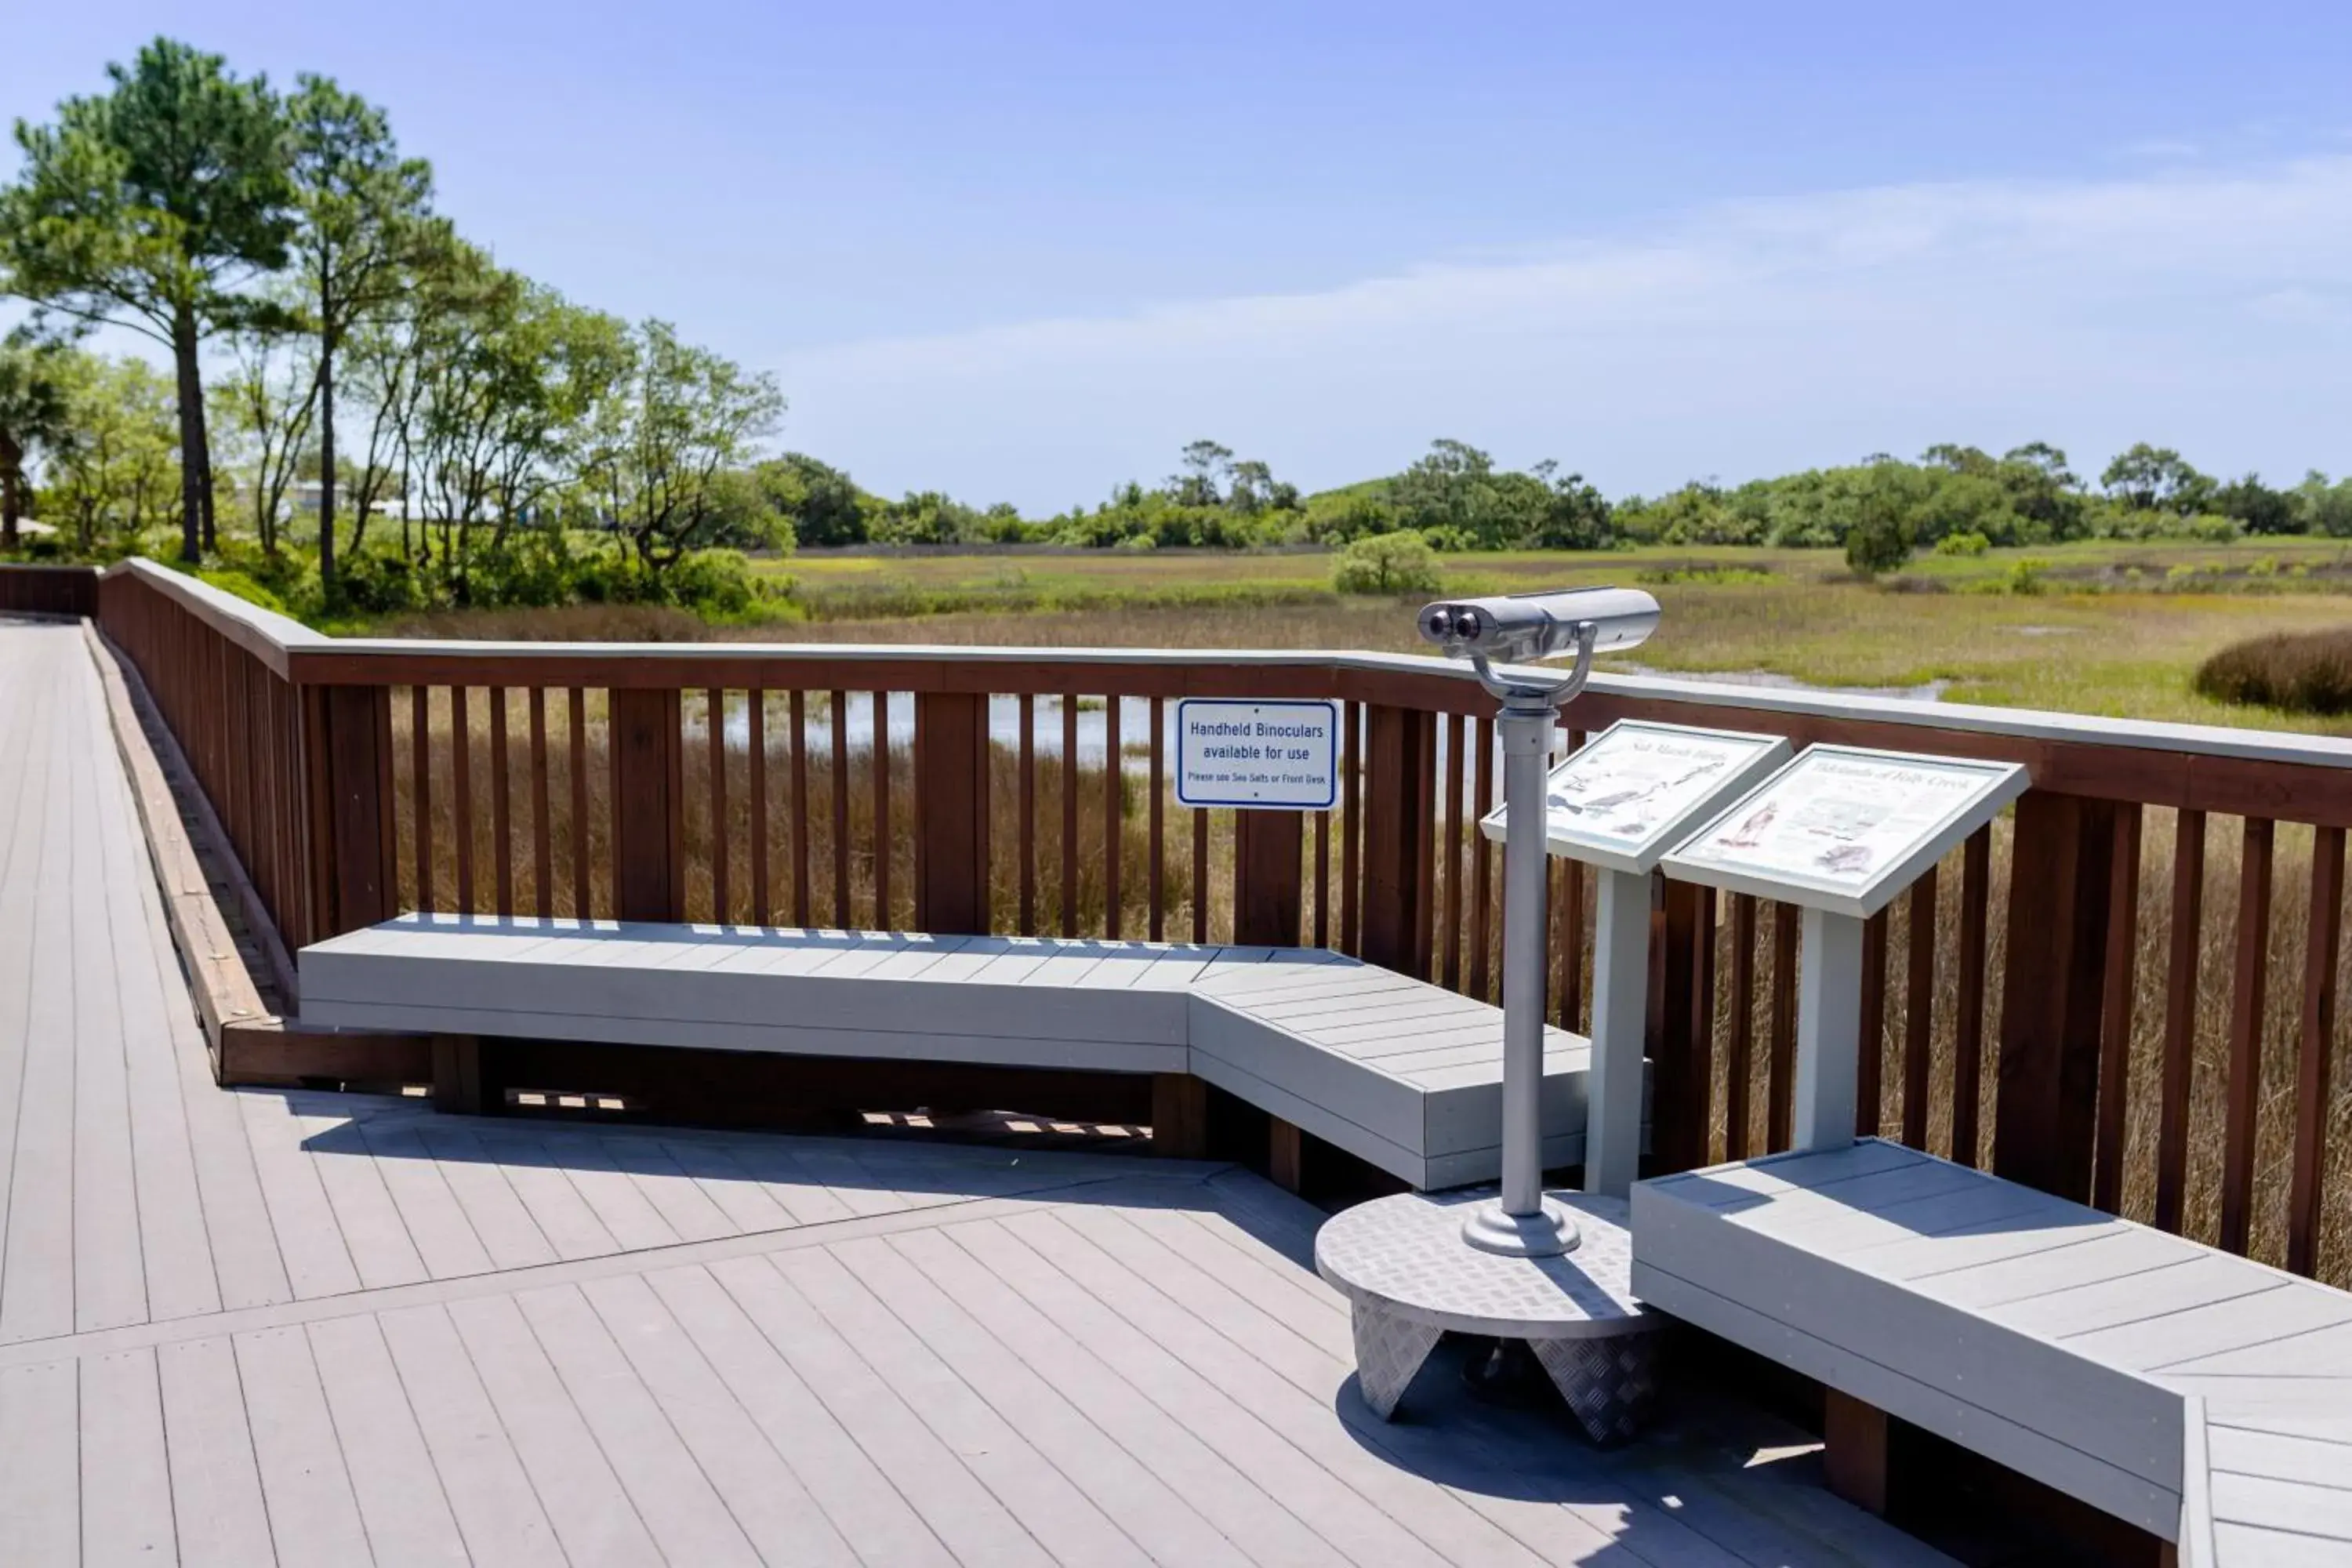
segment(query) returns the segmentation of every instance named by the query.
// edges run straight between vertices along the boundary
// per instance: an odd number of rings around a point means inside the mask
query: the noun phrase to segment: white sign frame
[[[1184,697],[1175,703],[1176,752],[1175,789],[1178,805],[1192,808],[1229,808],[1257,810],[1317,811],[1332,809],[1338,803],[1340,781],[1339,741],[1340,716],[1339,703],[1330,700],[1263,700]],[[1310,711],[1321,719],[1325,739],[1319,799],[1299,795],[1261,794],[1238,786],[1230,793],[1196,794],[1188,787],[1193,776],[1192,714],[1202,709],[1230,710],[1233,721],[1293,723]],[[1278,791],[1278,784],[1265,786]]]
[[[2030,773],[2024,764],[1825,744],[1811,747],[1722,810],[1664,857],[1661,864],[1670,878],[1858,919],[1874,916],[1927,869],[2031,787]],[[1805,874],[1779,867],[1693,853],[1711,837],[1746,820],[1779,792],[1800,786],[1813,771],[1844,759],[1890,769],[1922,770],[1969,776],[1974,784],[1919,828],[1863,881]]]
[[[1784,737],[1764,733],[1680,725],[1643,720],[1619,719],[1549,770],[1546,780],[1548,798],[1563,779],[1606,758],[1609,751],[1637,738],[1722,742],[1750,749],[1750,755],[1734,760],[1721,779],[1639,838],[1580,828],[1572,820],[1547,808],[1547,845],[1549,854],[1636,876],[1648,876],[1668,851],[1685,839],[1693,822],[1712,817],[1723,802],[1743,792],[1790,759],[1791,746]],[[1503,803],[1478,822],[1479,830],[1491,841],[1505,842],[1507,803]]]

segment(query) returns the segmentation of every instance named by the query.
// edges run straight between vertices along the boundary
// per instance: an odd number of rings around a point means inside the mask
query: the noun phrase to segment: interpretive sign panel
[[[1177,703],[1177,799],[1182,806],[1307,810],[1328,809],[1338,801],[1339,712],[1336,703],[1321,700],[1256,701],[1238,700],[1184,699]]]
[[[1874,914],[1927,868],[2028,788],[2024,766],[1822,745],[1811,748],[1730,805],[1663,858],[1672,877],[1861,918]]]
[[[1646,875],[1694,824],[1788,758],[1790,745],[1780,737],[1627,720],[1615,723],[1555,767],[1546,782],[1547,843],[1551,854],[1637,875]],[[1481,831],[1498,843],[1506,838],[1507,803],[1481,820]]]

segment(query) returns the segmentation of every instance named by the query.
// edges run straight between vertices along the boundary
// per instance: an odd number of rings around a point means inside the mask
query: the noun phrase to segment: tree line
[[[1862,573],[1887,572],[1918,550],[1968,551],[2081,539],[2315,532],[2352,537],[2352,483],[2315,473],[2293,487],[2205,475],[2173,449],[2137,444],[2089,479],[2046,442],[1994,454],[1957,444],[1727,486],[1709,480],[1612,501],[1578,473],[1549,461],[1513,470],[1468,442],[1442,438],[1400,472],[1311,495],[1220,441],[1191,442],[1170,475],[1043,518],[929,489],[887,500],[814,456],[768,453],[785,405],[776,384],[654,321],[628,323],[502,266],[436,211],[431,165],[402,151],[384,110],[324,76],[302,74],[287,92],[187,45],[160,38],[108,72],[107,91],[63,100],[48,121],[16,123],[21,168],[0,192],[0,291],[29,303],[32,320],[0,346],[0,548],[13,548],[27,502],[83,557],[148,549],[168,529],[183,561],[232,566],[304,603],[365,613],[448,605],[649,597],[741,605],[755,593],[740,561],[717,548],[1045,545],[1118,549],[1332,546],[1402,534],[1437,551],[1606,548],[1643,543],[1839,548]],[[170,368],[92,351],[89,335],[104,326],[144,335]]]
[[[431,165],[402,152],[384,111],[326,77],[302,74],[287,93],[187,45],[161,37],[108,72],[108,91],[62,100],[49,122],[16,121],[20,171],[0,193],[0,291],[30,303],[32,319],[0,349],[0,526],[13,546],[28,473],[81,553],[135,547],[158,524],[176,527],[182,561],[220,556],[232,537],[249,540],[271,570],[290,571],[289,495],[315,495],[316,525],[298,553],[314,565],[321,597],[413,596],[418,574],[467,598],[478,574],[500,580],[572,571],[570,535],[591,529],[612,542],[605,576],[658,583],[714,534],[732,485],[777,426],[785,405],[773,380],[684,340],[665,321],[624,322],[502,266],[436,211]],[[90,353],[88,336],[104,326],[144,335],[168,358],[168,377],[140,358]],[[370,530],[397,523],[399,547],[366,552]]]

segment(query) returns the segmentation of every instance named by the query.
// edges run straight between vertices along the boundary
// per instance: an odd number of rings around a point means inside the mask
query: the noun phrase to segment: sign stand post
[[[1864,922],[1857,918],[1807,907],[1801,911],[1798,1021],[1792,1109],[1792,1136],[1797,1149],[1831,1150],[1849,1145],[1855,1137],[1859,1053],[1862,1047],[1860,1001]]]
[[[1588,1079],[1584,1191],[1625,1198],[1638,1174],[1641,1153],[1650,938],[1650,876],[1603,868],[1597,878],[1591,1043]]]

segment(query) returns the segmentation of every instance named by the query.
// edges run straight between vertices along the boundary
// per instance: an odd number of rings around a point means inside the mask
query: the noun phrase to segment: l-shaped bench
[[[1190,1074],[1425,1190],[1494,1179],[1498,1172],[1501,1013],[1488,1005],[1320,949],[1292,949],[413,914],[312,945],[298,956],[303,1022],[376,1030],[1146,1074]],[[1546,1165],[1581,1161],[1588,1041],[1554,1028],[1546,1039]]]
[[[1646,1302],[1794,1368],[1867,1406],[1905,1419],[2177,1543],[2184,1568],[2271,1568],[2352,1562],[2352,1295],[1891,1142],[1867,1138],[1840,1150],[1781,1154],[1643,1182],[1633,1190],[1633,1289]]]

